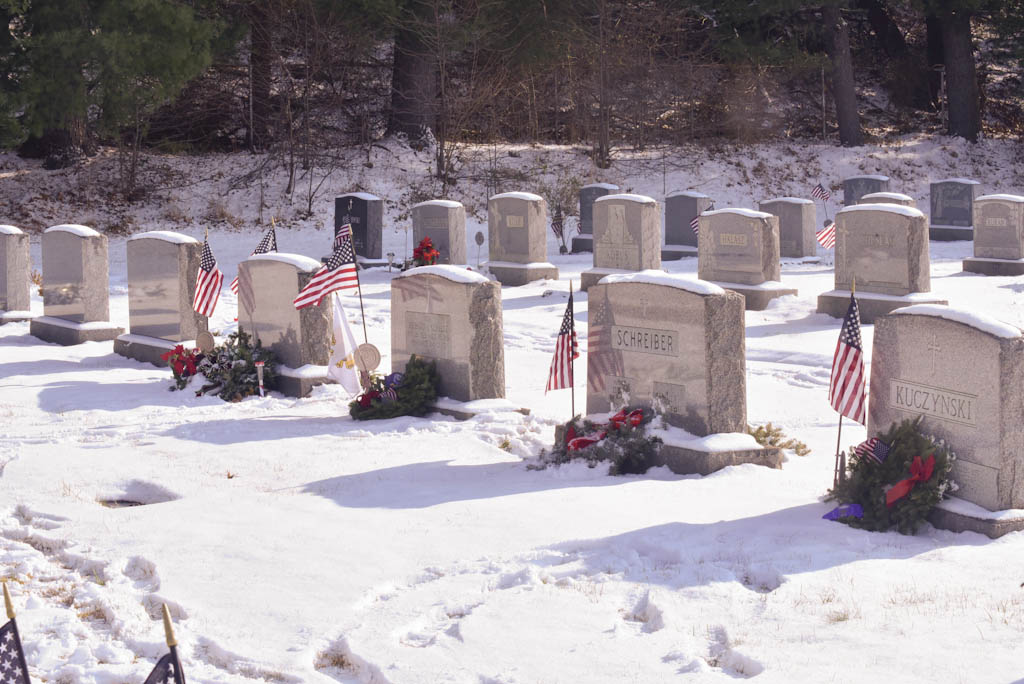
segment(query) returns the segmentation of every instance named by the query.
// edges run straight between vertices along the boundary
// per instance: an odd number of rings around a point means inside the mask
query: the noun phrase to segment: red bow
[[[905,496],[912,490],[916,483],[929,481],[933,473],[935,462],[934,455],[929,455],[927,459],[922,463],[920,456],[915,457],[910,466],[910,477],[897,483],[887,492],[886,501],[888,507],[892,507],[897,501]]]
[[[628,414],[623,409],[609,419],[609,423],[602,428],[596,435],[576,437],[574,432],[571,428],[566,440],[568,451],[575,451],[583,449],[599,442],[607,436],[609,429],[620,429],[628,422],[630,426],[635,427],[641,424],[643,420],[643,413],[642,409],[637,409]]]
[[[639,426],[643,419],[643,411],[638,408],[627,415],[623,409],[609,419],[609,426],[619,430],[627,421],[633,427]]]

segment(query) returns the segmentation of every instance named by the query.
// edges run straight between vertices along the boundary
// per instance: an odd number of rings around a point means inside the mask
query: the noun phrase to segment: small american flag
[[[816,239],[821,246],[827,249],[834,248],[836,241],[835,226],[835,222],[831,222],[820,231],[816,233]]]
[[[699,234],[699,223],[700,215],[699,213],[690,221],[690,226],[694,234]]]
[[[397,401],[398,395],[395,389],[391,388],[386,388],[381,391],[381,398],[386,402],[392,402]]]
[[[204,241],[199,270],[197,274],[196,289],[193,305],[195,311],[207,317],[212,316],[219,298],[223,280],[223,274],[217,267],[217,263],[210,248],[207,237]]]
[[[272,227],[263,237],[257,247],[250,256],[260,254],[268,253],[277,251],[276,234],[275,229]],[[231,292],[237,295],[239,290],[239,280],[237,275],[233,280],[230,285]]]
[[[349,238],[338,240],[331,256],[325,265],[318,270],[294,300],[295,309],[301,309],[311,305],[316,305],[327,295],[336,291],[352,288],[358,288],[358,279],[356,268],[355,256],[350,233]]]
[[[352,238],[352,229],[351,224],[344,224],[336,229],[336,232],[334,242],[334,248],[337,248],[340,244],[346,240],[351,242]]]
[[[573,387],[573,360],[579,357],[579,348],[574,324],[573,311],[573,297],[570,289],[568,302],[556,340],[555,350],[548,377],[545,393],[550,390],[569,388]]]
[[[30,684],[26,661],[15,621],[13,618],[0,628],[0,682],[7,684]]]
[[[164,656],[159,660],[143,684],[185,684],[185,679],[175,648],[171,652]]]
[[[850,305],[842,326],[832,365],[829,392],[829,400],[832,407],[842,415],[862,424],[866,422],[866,380],[862,350],[859,310],[856,298],[851,294]]]
[[[886,460],[891,447],[877,438],[873,437],[855,447],[854,452],[861,459],[870,459],[880,464]]]
[[[830,192],[819,183],[813,188],[811,193],[812,197],[826,201],[830,200]]]

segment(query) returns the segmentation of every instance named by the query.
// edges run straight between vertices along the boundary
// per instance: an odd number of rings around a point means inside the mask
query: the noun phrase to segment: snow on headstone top
[[[195,238],[179,233],[171,231],[149,231],[142,233],[134,234],[128,238],[128,241],[143,239],[156,239],[171,243],[182,244],[186,244],[199,243]]]
[[[310,257],[303,255],[291,253],[273,252],[253,255],[247,257],[247,261],[256,260],[267,260],[280,262],[292,265],[302,271],[311,272],[317,271],[323,265],[318,261]]]
[[[801,204],[814,204],[814,201],[809,199],[786,196],[787,197],[780,197],[764,200],[760,203],[781,202],[785,202]]]
[[[769,213],[754,210],[746,208],[725,208],[721,209],[704,211],[700,216],[712,216],[722,214],[735,214],[750,218],[760,218],[765,219],[774,217],[774,215]]]
[[[0,234],[12,235],[16,235],[23,234],[22,230],[14,226],[10,225],[0,225]]]
[[[89,237],[98,237],[101,235],[98,231],[86,226],[74,224],[63,224],[47,228],[43,233],[60,232],[67,232],[84,238]]]
[[[870,203],[868,204],[853,205],[842,208],[838,213],[847,213],[857,211],[883,211],[900,214],[914,218],[924,218],[924,213],[915,208],[902,206],[901,205],[884,203]]]
[[[596,199],[595,202],[614,201],[629,201],[647,204],[656,204],[656,200],[650,197],[637,194],[621,193],[623,194],[615,194],[605,195]]]
[[[427,265],[413,268],[399,274],[395,278],[401,278],[413,275],[435,275],[443,277],[454,282],[467,284],[482,283],[490,282],[487,277],[477,272],[461,267],[450,265]]]
[[[683,196],[695,198],[709,198],[709,195],[695,191],[675,191],[665,196],[668,197]]]
[[[490,197],[490,200],[494,200],[508,198],[522,199],[528,201],[543,201],[542,197],[533,193],[525,192],[507,192],[497,194]]]
[[[600,279],[599,284],[634,283],[661,285],[683,289],[699,295],[715,295],[722,294],[726,291],[714,283],[677,274],[670,274],[660,270],[648,269],[632,273],[612,274]]]
[[[888,176],[875,174],[871,174],[865,175],[851,176],[843,180],[867,179],[887,182],[891,179]]]
[[[932,183],[957,183],[975,185],[980,185],[981,182],[970,179],[955,177],[951,178],[948,178],[932,181]]]
[[[442,199],[434,199],[418,203],[412,206],[413,209],[423,206],[439,206],[449,208],[458,208],[463,206],[460,202],[452,200]]]
[[[382,199],[377,196],[370,193],[362,192],[351,192],[349,193],[344,193],[337,196],[338,198],[349,197],[354,197],[366,201],[374,201]]]
[[[861,200],[878,198],[881,199],[888,199],[913,202],[913,198],[903,193],[891,192],[877,192],[865,194],[860,198]]]
[[[607,183],[594,183],[582,186],[581,190],[588,188],[595,188],[611,190],[620,190],[619,186],[613,184]]]
[[[975,198],[975,202],[983,200],[997,200],[1018,203],[1024,203],[1024,196],[1009,194],[988,194],[990,195],[985,195]]]
[[[986,314],[942,305],[930,304],[919,304],[894,310],[893,314],[933,316],[961,323],[1002,338],[1012,339],[1022,336],[1022,331],[1017,327],[999,320]]]

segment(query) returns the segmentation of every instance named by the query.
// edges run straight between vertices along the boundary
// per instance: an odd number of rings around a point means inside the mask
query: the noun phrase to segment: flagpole
[[[185,678],[177,652],[177,647],[178,643],[174,633],[170,614],[166,604],[162,604],[162,613],[166,642],[168,646],[176,668],[177,668],[177,674],[181,682],[185,682]]]
[[[14,620],[16,615],[11,597],[5,581],[2,581],[2,587],[4,600],[7,616],[9,620]]]
[[[575,418],[575,387],[574,364],[575,355],[572,348],[572,340],[570,340],[570,351],[569,355],[570,369],[571,406],[571,419]],[[569,293],[570,301],[572,300],[573,288],[572,279],[570,279],[570,288]],[[575,332],[575,323],[573,319],[572,323],[573,327],[573,336]],[[572,314],[574,317],[574,310]]]
[[[362,293],[361,288],[361,283],[359,275],[360,266],[358,261],[358,257],[354,252],[354,245],[353,247],[353,256],[355,260],[355,270],[357,281],[357,288],[360,304],[362,322],[362,326],[364,331],[364,342],[368,343],[368,339]]]
[[[841,433],[843,414],[840,413],[839,423],[837,435],[837,442],[835,458],[834,473],[834,481],[833,486],[837,487],[840,480],[840,455]],[[856,280],[854,275],[851,284],[851,297],[855,297],[855,292]],[[845,472],[841,474],[845,477]]]

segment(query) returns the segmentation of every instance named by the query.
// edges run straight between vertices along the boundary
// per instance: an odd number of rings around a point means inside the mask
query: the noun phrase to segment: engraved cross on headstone
[[[639,299],[639,306],[640,304],[642,318],[646,319],[650,302],[649,298],[645,295],[641,295]]]
[[[937,358],[938,354],[941,350],[941,348],[937,341],[937,337],[933,335],[926,349],[931,353],[931,373],[933,377],[937,374]]]

